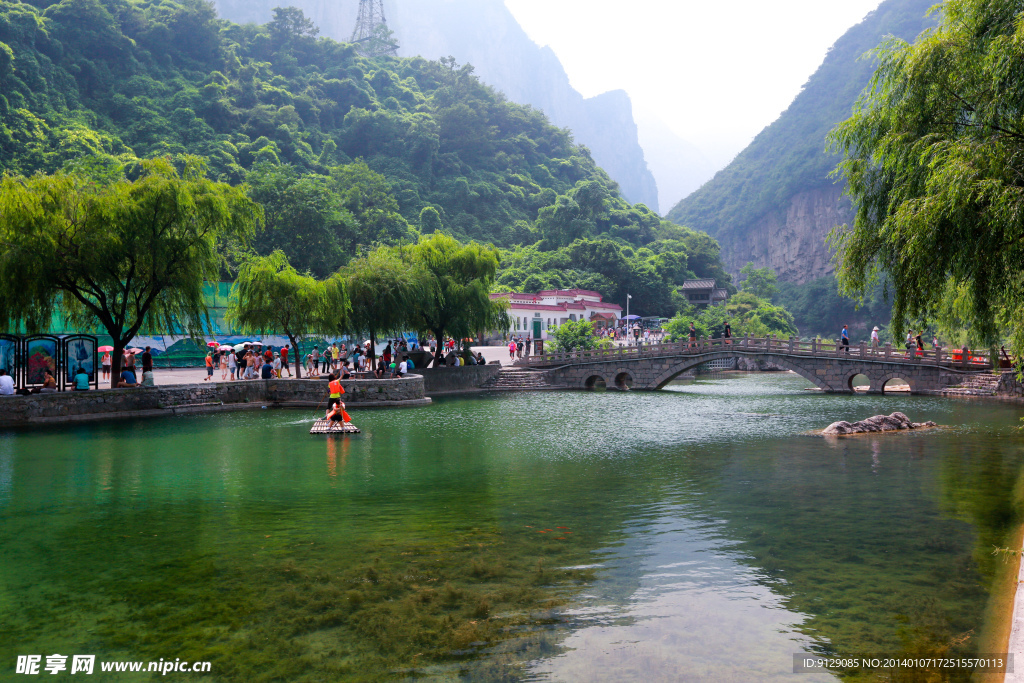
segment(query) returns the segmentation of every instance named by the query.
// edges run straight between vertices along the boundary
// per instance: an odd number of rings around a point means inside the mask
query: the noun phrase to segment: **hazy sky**
[[[550,46],[560,58],[575,88],[587,97],[620,88],[629,92],[639,116],[647,112],[661,119],[680,136],[702,149],[717,166],[723,165],[787,107],[837,38],[879,5],[880,0],[733,0],[721,2],[705,0],[504,0],[534,42]]]

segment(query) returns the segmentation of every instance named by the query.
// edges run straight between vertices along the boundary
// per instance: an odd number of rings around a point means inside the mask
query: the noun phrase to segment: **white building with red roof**
[[[508,293],[490,294],[492,300],[505,299],[509,301],[508,313],[513,322],[507,334],[514,336],[549,339],[548,331],[568,321],[589,320],[597,327],[614,326],[622,315],[622,307],[616,304],[603,302],[602,297],[599,293],[587,290],[574,289],[570,290],[545,290],[535,294],[521,293]]]

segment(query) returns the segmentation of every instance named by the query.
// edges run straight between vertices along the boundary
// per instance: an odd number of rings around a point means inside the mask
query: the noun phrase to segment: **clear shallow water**
[[[793,376],[749,375],[701,381],[654,393],[544,393],[449,399],[420,410],[356,412],[363,435],[329,439],[307,435],[311,412],[264,411],[0,434],[0,679],[10,676],[16,654],[93,653],[103,658],[211,660],[214,673],[204,681],[436,679],[598,681],[722,680],[829,681],[830,675],[791,674],[793,653],[936,653],[961,638],[957,652],[970,652],[983,631],[988,587],[1001,561],[990,554],[1018,519],[1015,492],[1024,458],[1016,405],[904,396],[821,396]],[[805,433],[839,420],[895,411],[950,426],[947,430],[828,441]]]

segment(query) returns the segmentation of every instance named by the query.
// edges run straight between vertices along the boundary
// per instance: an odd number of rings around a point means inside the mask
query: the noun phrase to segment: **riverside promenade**
[[[154,380],[157,386],[171,386],[183,384],[197,384],[206,383],[206,371],[205,367],[183,368],[158,368],[154,369]],[[489,364],[495,361],[499,361],[501,365],[512,365],[506,346],[475,346],[470,350],[475,354],[481,351]],[[221,381],[221,371],[218,367],[214,372],[212,381]],[[319,380],[326,381],[326,375],[322,373]],[[289,368],[294,377],[294,366],[292,363]],[[303,369],[303,379],[307,379],[305,369]],[[283,379],[289,379],[286,373]],[[414,369],[413,374],[419,369]]]

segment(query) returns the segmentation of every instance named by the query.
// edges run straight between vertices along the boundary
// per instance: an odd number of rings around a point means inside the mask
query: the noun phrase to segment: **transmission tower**
[[[356,44],[360,53],[370,57],[385,56],[397,56],[398,43],[392,37],[392,33],[387,27],[382,0],[360,0],[359,9],[355,27],[350,42]]]

